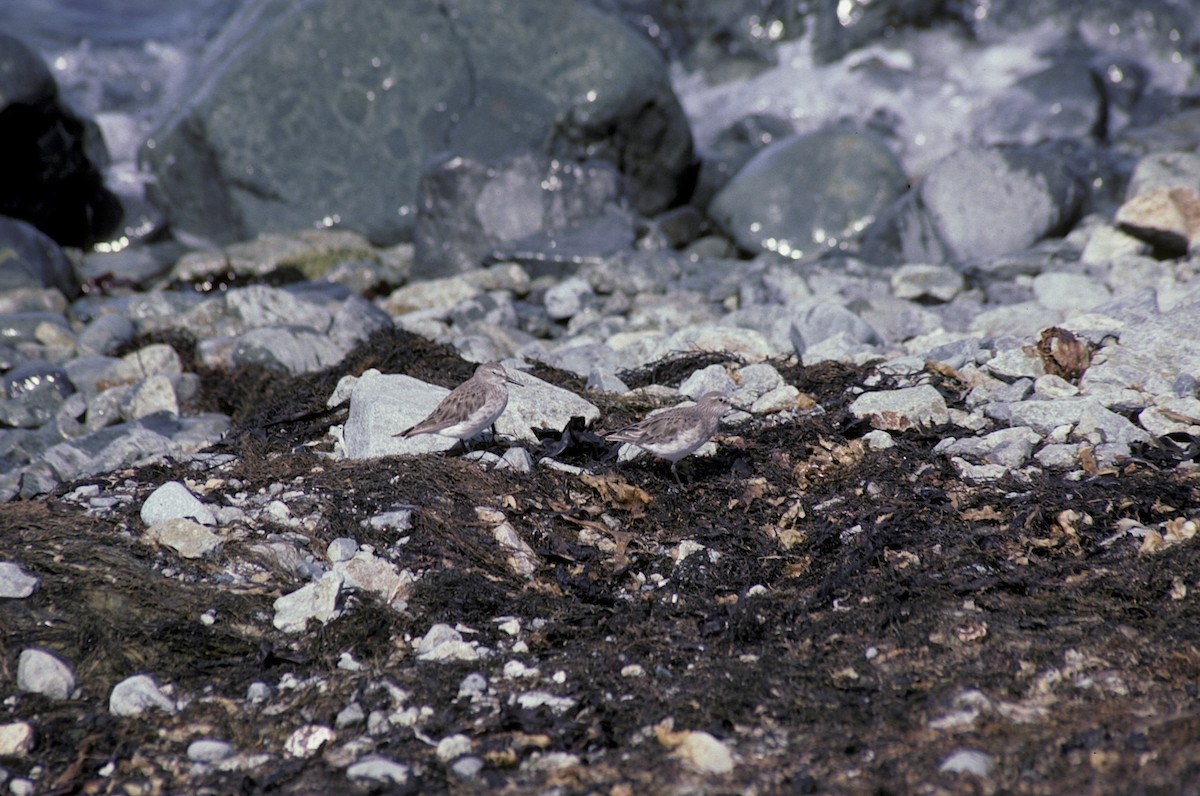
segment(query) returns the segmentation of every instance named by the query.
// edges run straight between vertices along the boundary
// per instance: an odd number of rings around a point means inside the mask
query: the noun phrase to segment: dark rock
[[[0,146],[4,178],[0,182],[0,214],[29,222],[60,245],[86,248],[117,230],[123,213],[116,197],[104,185],[100,169],[107,165],[108,155],[96,124],[77,116],[60,103],[57,88],[49,71],[36,54],[15,38],[0,32]]]
[[[326,1],[300,4],[264,0],[248,7],[230,25],[186,91],[180,109],[148,140],[141,157],[159,180],[151,195],[183,228],[220,241],[242,240],[260,232],[305,228],[328,219],[368,234],[375,242],[394,243],[413,234],[418,174],[430,157],[446,152],[485,160],[532,147],[561,159],[596,158],[618,164],[633,187],[636,209],[649,214],[664,209],[677,197],[679,176],[691,161],[691,135],[661,59],[649,44],[612,18],[578,1],[536,0],[515,4],[494,0],[451,0],[436,4],[398,4],[377,0],[350,5]]]
[[[634,222],[625,202],[623,181],[616,169],[604,162],[577,164],[524,151],[490,163],[458,156],[435,162],[423,172],[419,185],[413,277],[434,276],[465,271],[493,260],[566,262],[574,258],[596,257],[631,248],[634,240]]]
[[[755,74],[775,62],[774,43],[800,38],[806,32],[808,11],[805,4],[779,0],[723,0],[717,4],[709,0],[681,0],[665,3],[655,0],[593,0],[594,4],[624,19],[630,26],[646,35],[667,57],[681,61],[690,70],[701,71],[714,83]]]
[[[882,38],[897,28],[904,26],[927,26],[940,15],[948,4],[945,0],[859,0],[850,3],[828,2],[818,4],[814,28],[813,43],[814,57],[821,62],[832,62],[851,51]]]
[[[54,287],[68,297],[74,297],[79,293],[80,285],[68,260],[58,245],[50,238],[30,224],[16,219],[0,216],[0,253],[4,254],[0,262],[0,290],[8,290],[26,287]]]
[[[1025,248],[1048,236],[1063,234],[1077,219],[1085,198],[1085,190],[1063,162],[1033,149],[961,149],[937,163],[923,181],[887,210],[868,231],[861,251],[866,260],[881,263],[916,262],[961,264],[974,259],[988,258]]]
[[[1106,121],[1104,99],[1098,88],[1090,63],[1081,59],[1064,59],[1020,80],[990,103],[976,116],[975,127],[979,140],[987,145],[1004,144],[1033,145],[1060,138],[1083,139],[1104,137]]]
[[[758,151],[794,133],[794,128],[788,120],[766,114],[753,114],[739,120],[729,127],[717,134],[703,155],[691,201],[699,207],[707,207],[713,198]]]
[[[791,137],[758,152],[713,199],[708,213],[747,251],[769,250],[795,259],[810,258],[858,239],[862,229],[906,190],[908,183],[900,163],[882,141],[873,134],[830,129]]]

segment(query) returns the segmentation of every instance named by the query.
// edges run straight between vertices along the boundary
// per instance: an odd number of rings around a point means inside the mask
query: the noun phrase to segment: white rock
[[[515,701],[522,709],[533,710],[540,707],[548,707],[553,713],[562,714],[577,703],[573,698],[560,696],[544,691],[532,691],[516,695]]]
[[[470,739],[466,736],[461,734],[455,734],[443,738],[436,747],[436,755],[439,761],[446,763],[471,752],[472,746]]]
[[[969,773],[985,779],[990,777],[994,766],[994,761],[991,756],[981,751],[970,749],[959,749],[949,755],[939,766],[939,773]]]
[[[863,441],[873,450],[884,450],[895,446],[896,442],[890,434],[885,431],[875,429],[862,436]]]
[[[377,557],[372,553],[365,550],[360,550],[347,560],[334,563],[334,571],[342,575],[347,586],[372,593],[397,610],[403,610],[407,605],[407,601],[418,578],[408,569],[400,570],[395,563]]]
[[[750,413],[755,415],[770,414],[797,408],[797,401],[801,392],[791,384],[784,384],[758,397],[749,408]]]
[[[309,619],[315,619],[324,624],[339,614],[336,606],[339,593],[343,584],[343,577],[339,572],[328,571],[320,579],[286,595],[279,597],[274,603],[275,615],[272,622],[278,630],[290,633],[302,632],[306,627]]]
[[[51,653],[37,649],[27,649],[22,651],[18,659],[17,685],[23,691],[41,694],[55,700],[67,700],[75,689],[75,677],[71,667]]]
[[[232,744],[225,741],[213,739],[200,739],[189,744],[186,752],[189,760],[202,763],[216,763],[231,757],[236,751]]]
[[[493,528],[493,536],[498,545],[508,554],[506,562],[513,572],[522,577],[531,578],[536,571],[541,562],[540,558],[534,550],[525,542],[511,523],[505,521]]]
[[[380,303],[382,307],[389,315],[397,316],[420,310],[448,310],[464,299],[477,295],[483,290],[460,275],[442,278],[416,281],[398,288]]]
[[[24,758],[33,748],[35,737],[33,726],[23,721],[0,724],[0,757]]]
[[[448,625],[439,623],[432,626],[418,644],[417,648],[419,660],[435,662],[451,660],[466,661],[473,661],[479,658],[479,652],[470,644],[464,641],[460,632]]]
[[[142,520],[148,527],[164,520],[183,518],[190,518],[204,525],[216,525],[216,519],[211,509],[192,494],[185,485],[177,481],[170,481],[157,488],[143,503],[140,514]]]
[[[523,447],[510,447],[496,463],[496,469],[505,470],[510,470],[520,473],[527,473],[532,472],[533,466],[533,459],[529,452]]]
[[[384,757],[376,755],[372,755],[363,758],[346,768],[346,775],[351,779],[363,779],[399,785],[407,784],[410,774],[409,767]]]
[[[114,686],[110,695],[109,706],[110,712],[118,716],[135,716],[152,709],[156,709],[172,715],[177,711],[176,703],[159,688],[152,678],[146,675],[136,675],[127,678]]]
[[[437,434],[426,434],[406,439],[394,435],[424,419],[450,391],[402,374],[383,374],[374,369],[369,369],[362,374],[351,392],[349,415],[343,431],[346,458],[358,459],[433,452],[448,450],[456,444],[457,440]]]
[[[319,304],[304,299],[285,289],[264,285],[252,285],[231,290],[225,295],[225,302],[228,309],[240,319],[243,329],[250,329],[295,324],[306,326],[322,333],[328,331],[332,323],[332,312]]]
[[[331,541],[327,547],[326,556],[330,562],[335,563],[347,561],[354,556],[358,549],[358,542],[352,538],[344,537],[340,537]]]
[[[355,375],[345,375],[340,378],[331,395],[327,398],[326,403],[327,408],[333,408],[341,405],[350,400],[354,385],[357,383],[359,377]]]
[[[734,766],[733,757],[726,745],[707,732],[699,731],[688,731],[683,733],[678,746],[673,751],[686,765],[701,773],[710,774],[723,774],[731,772]]]
[[[36,590],[40,579],[27,573],[18,564],[10,562],[0,562],[0,598],[21,599],[29,596]]]
[[[571,317],[581,312],[588,300],[595,295],[588,280],[579,276],[565,278],[545,291],[544,306],[549,317],[555,320],[563,320]]]
[[[713,324],[699,324],[686,327],[670,335],[658,348],[655,358],[660,358],[675,352],[715,352],[739,355],[749,362],[760,362],[771,356],[772,348],[762,333],[749,329]]]
[[[310,757],[318,752],[322,746],[332,743],[337,737],[336,732],[328,726],[316,724],[308,724],[300,727],[293,731],[285,741],[284,748],[287,753],[295,757],[304,758]]]

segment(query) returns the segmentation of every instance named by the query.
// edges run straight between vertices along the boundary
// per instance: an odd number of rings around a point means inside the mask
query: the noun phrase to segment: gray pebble
[[[136,675],[125,679],[115,685],[110,695],[109,704],[110,712],[118,716],[135,716],[152,709],[156,709],[172,715],[177,711],[176,703],[159,688],[152,678],[146,675]]]
[[[200,763],[217,763],[234,755],[236,751],[233,745],[225,741],[214,739],[200,739],[189,744],[186,753],[189,760]]]

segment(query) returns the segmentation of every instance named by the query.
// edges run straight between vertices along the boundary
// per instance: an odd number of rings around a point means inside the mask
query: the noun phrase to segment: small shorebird
[[[496,362],[489,362],[479,366],[471,377],[454,389],[442,400],[427,418],[393,436],[406,438],[424,434],[434,433],[462,440],[465,447],[468,440],[477,436],[494,423],[506,408],[508,400],[508,384],[520,384],[508,376],[503,366]]]
[[[711,391],[701,396],[695,404],[671,409],[649,417],[639,422],[606,435],[606,441],[632,444],[654,455],[671,463],[671,471],[678,483],[682,484],[676,470],[677,462],[695,451],[710,439],[718,429],[720,420],[732,406],[730,398],[722,392]]]

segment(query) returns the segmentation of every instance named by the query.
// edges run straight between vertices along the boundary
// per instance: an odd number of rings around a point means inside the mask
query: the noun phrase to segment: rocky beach
[[[627,0],[292,3],[205,3],[112,35],[0,14],[0,130],[10,164],[0,202],[0,793],[94,793],[925,794],[1200,793],[1200,475],[1200,20],[1186,4],[965,3],[907,0],[798,6],[769,2],[656,4]],[[465,443],[436,433],[400,437],[485,362],[502,363],[509,398],[491,431]],[[640,420],[715,392],[723,403],[716,435],[676,464],[604,438]]]

